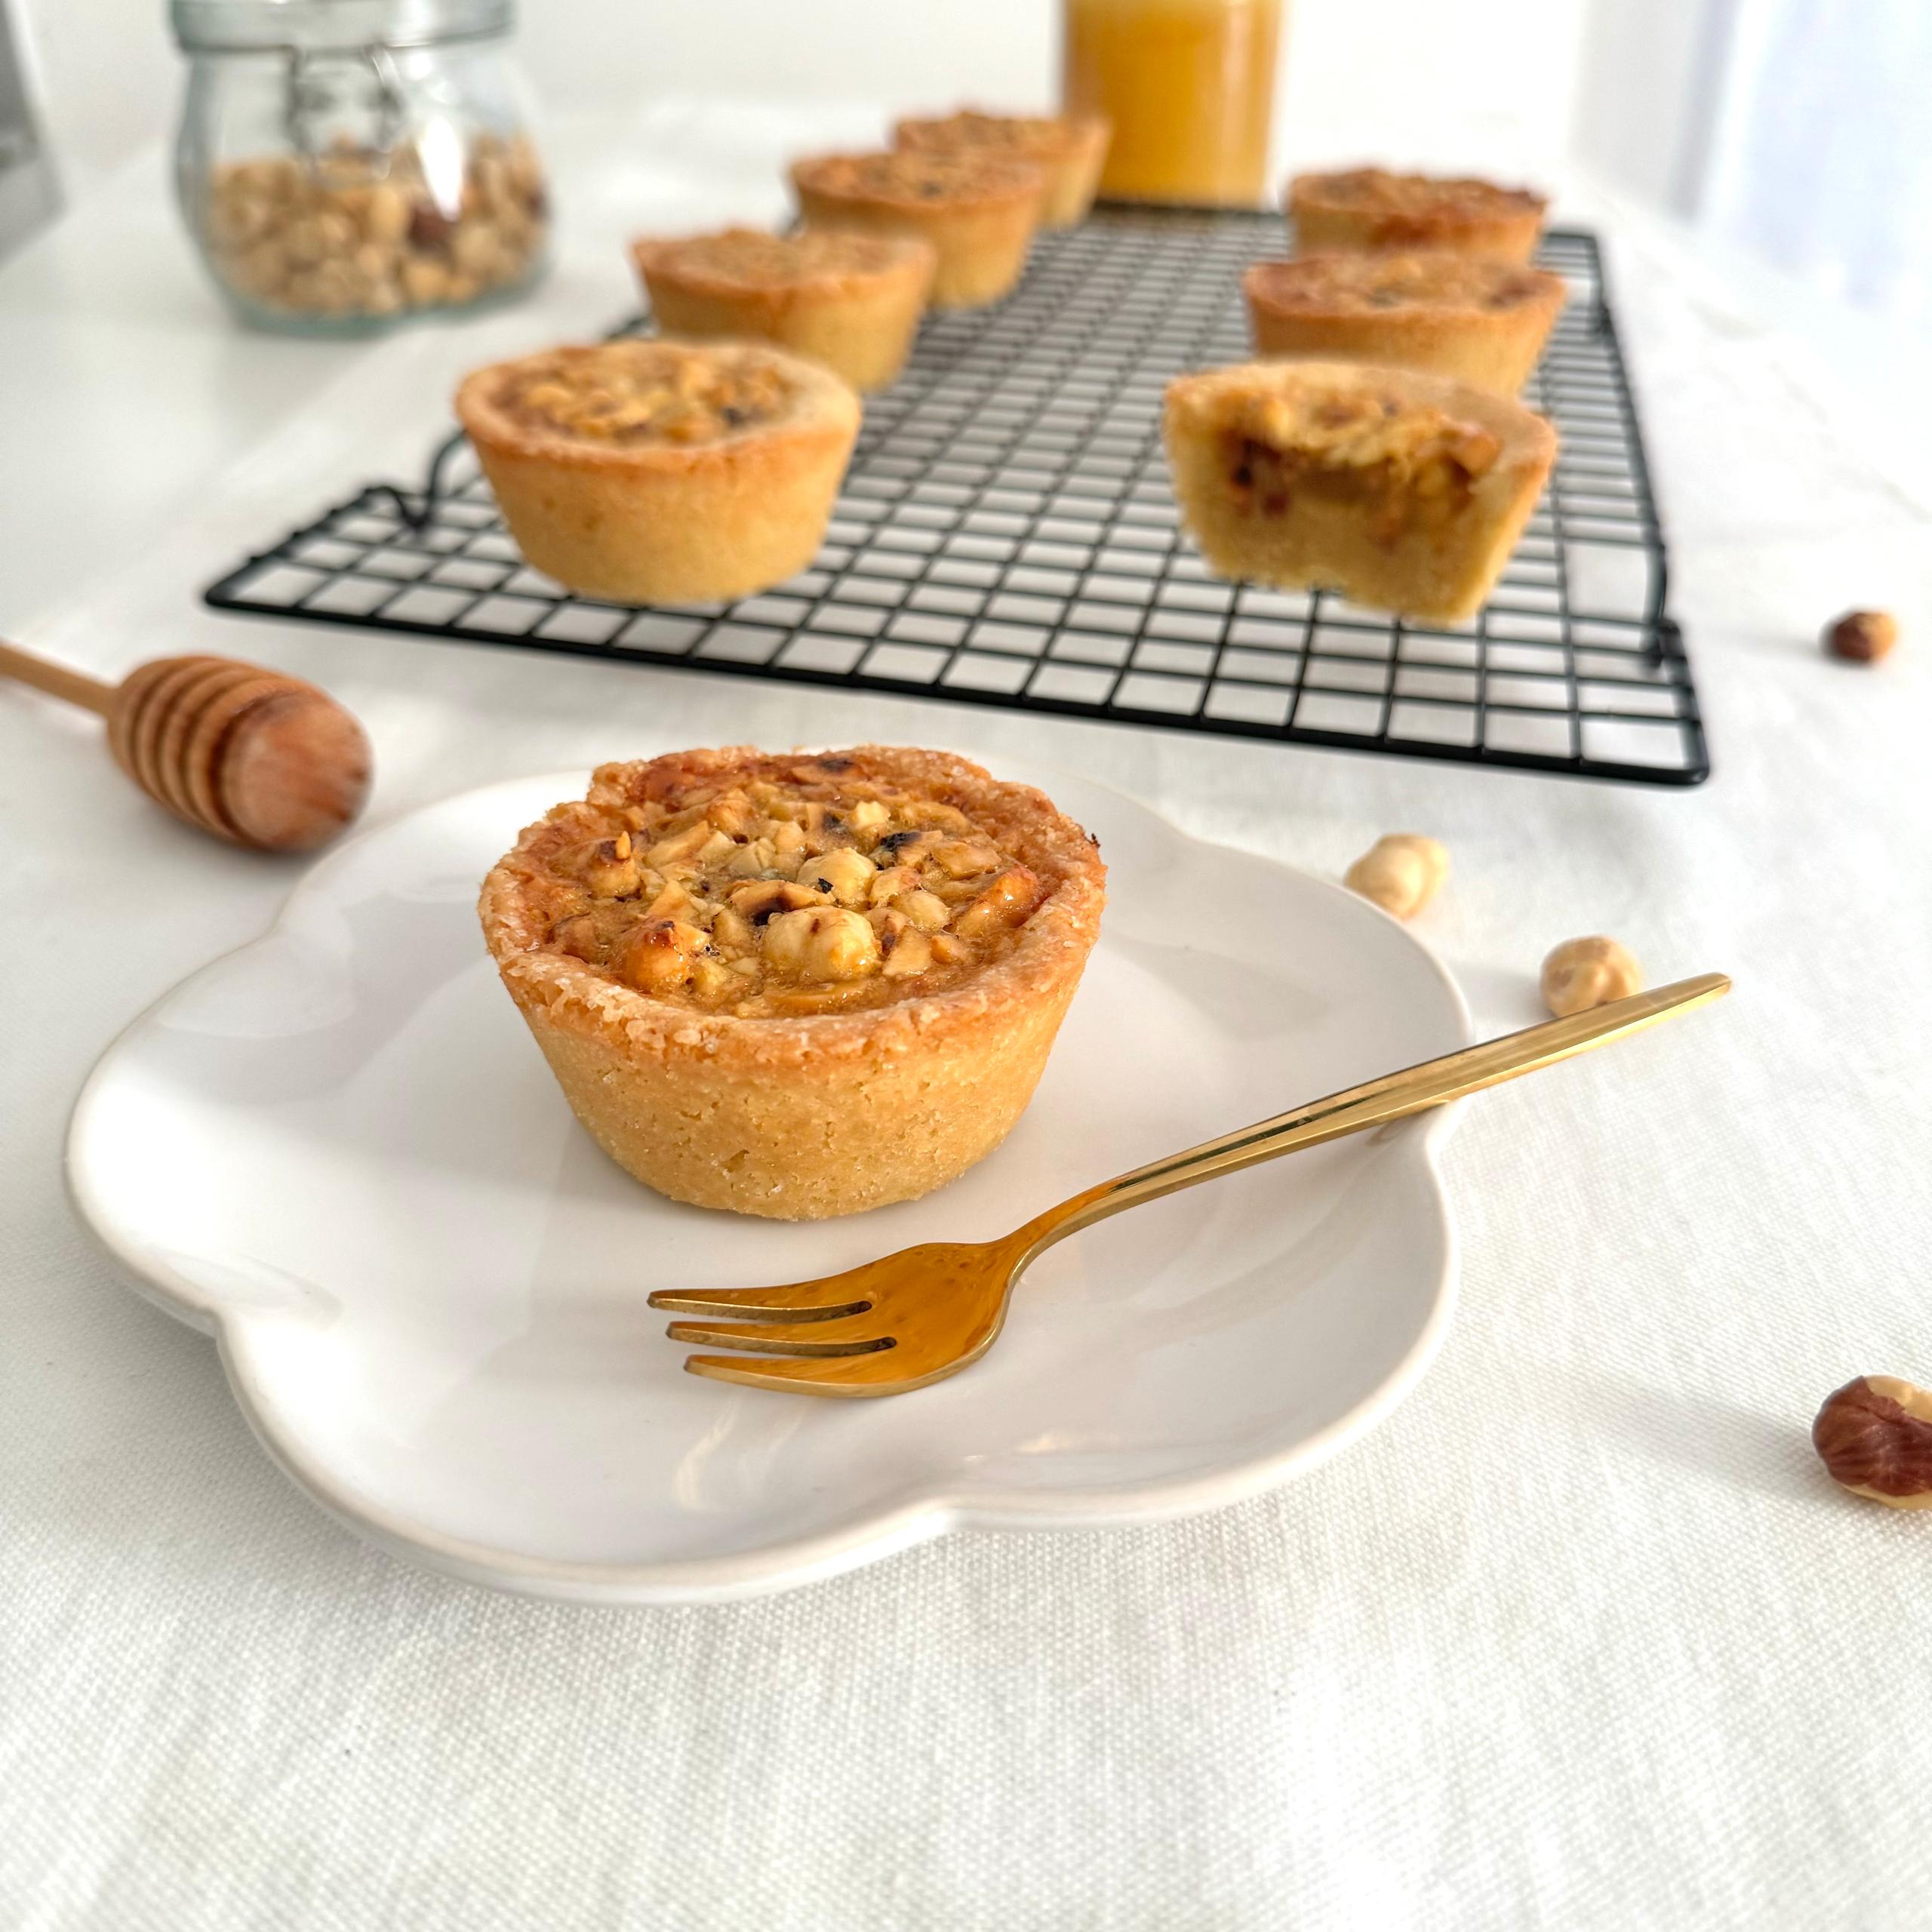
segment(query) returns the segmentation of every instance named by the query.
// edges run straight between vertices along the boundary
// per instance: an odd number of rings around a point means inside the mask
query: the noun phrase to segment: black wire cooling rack
[[[930,317],[902,380],[872,399],[825,543],[811,569],[764,594],[730,604],[640,608],[577,597],[523,565],[460,433],[438,448],[423,488],[374,483],[227,574],[205,594],[215,609],[1128,723],[1607,779],[1684,786],[1705,778],[1709,762],[1680,631],[1666,614],[1666,558],[1633,401],[1592,234],[1552,231],[1539,259],[1570,279],[1573,297],[1524,398],[1557,423],[1562,447],[1549,487],[1491,601],[1472,623],[1447,627],[1394,620],[1323,593],[1286,593],[1214,580],[1179,530],[1158,431],[1163,387],[1177,371],[1247,358],[1240,270],[1284,240],[1279,219],[1254,214],[1102,208],[1081,228],[1041,238],[1020,288],[992,309]]]

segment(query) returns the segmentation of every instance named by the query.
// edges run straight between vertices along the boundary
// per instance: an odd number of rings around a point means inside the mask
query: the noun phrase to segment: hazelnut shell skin
[[[1932,1395],[1894,1378],[1860,1377],[1828,1396],[1813,1424],[1812,1441],[1829,1475],[1844,1488],[1896,1509],[1932,1509]]]
[[[1897,621],[1885,611],[1855,611],[1845,614],[1828,628],[1823,641],[1828,654],[1845,661],[1866,663],[1877,663],[1889,654],[1898,642]]]

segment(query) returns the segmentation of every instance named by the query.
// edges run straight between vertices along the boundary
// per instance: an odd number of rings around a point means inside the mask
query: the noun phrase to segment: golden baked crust
[[[1396,174],[1376,167],[1297,176],[1289,183],[1286,205],[1296,223],[1298,251],[1418,249],[1442,250],[1516,263],[1527,262],[1534,250],[1547,207],[1546,198],[1529,190],[1503,187],[1478,178]]]
[[[1457,622],[1474,614],[1500,575],[1554,462],[1556,435],[1543,418],[1495,394],[1424,372],[1331,363],[1286,361],[1249,365],[1178,378],[1168,389],[1164,429],[1175,492],[1184,520],[1211,567],[1222,575],[1288,588],[1329,587],[1361,603],[1420,618]]]
[[[1255,263],[1242,278],[1254,346],[1259,354],[1357,361],[1433,371],[1504,395],[1515,395],[1533,368],[1567,297],[1567,285],[1560,276],[1493,260],[1439,251],[1331,253]]]
[[[630,251],[660,331],[669,337],[767,340],[820,363],[862,391],[883,388],[897,378],[909,352],[934,275],[938,257],[932,243],[918,236],[811,230],[781,235],[751,229],[734,228],[689,237],[637,239]]]
[[[942,752],[871,746],[820,755],[700,750],[598,770],[586,801],[560,806],[525,832],[485,881],[479,911],[500,972],[580,1119],[615,1160],[646,1183],[682,1201],[783,1218],[819,1217],[912,1197],[955,1177],[998,1143],[1029,1100],[1097,933],[1106,874],[1092,840],[1041,794]],[[960,937],[964,955],[897,974],[888,970],[899,948]],[[871,903],[870,885],[910,852],[930,877]],[[816,958],[814,921],[866,930],[875,952],[856,963],[838,932]],[[764,824],[795,827],[794,853],[760,853]],[[742,1000],[709,986],[712,974],[746,984]]]
[[[936,307],[961,309],[984,306],[1009,292],[1023,269],[1046,185],[1041,170],[1025,161],[981,155],[890,152],[820,155],[800,161],[791,169],[791,180],[806,227],[919,236],[933,244],[939,257],[930,299]]]
[[[743,596],[794,574],[809,563],[822,537],[860,423],[858,399],[844,383],[817,365],[760,344],[697,344],[628,340],[554,349],[475,371],[460,386],[454,403],[513,536],[529,563],[582,594],[630,601],[682,601]]]
[[[894,123],[894,143],[899,149],[921,153],[1003,155],[1021,159],[1040,168],[1047,177],[1039,224],[1048,229],[1074,226],[1085,218],[1093,202],[1112,136],[1111,124],[1103,115],[1072,115],[1054,117],[1004,115],[966,108],[943,118],[906,118]]]

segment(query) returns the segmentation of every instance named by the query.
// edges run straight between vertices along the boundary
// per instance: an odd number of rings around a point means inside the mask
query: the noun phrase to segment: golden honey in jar
[[[1256,205],[1265,198],[1281,0],[1065,0],[1063,98],[1067,111],[1102,113],[1112,122],[1112,140],[1100,186],[1103,195],[1132,199],[1225,205]]]

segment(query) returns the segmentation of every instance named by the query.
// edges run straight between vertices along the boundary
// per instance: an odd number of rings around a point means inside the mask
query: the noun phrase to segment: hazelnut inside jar
[[[540,275],[546,259],[551,205],[518,79],[508,58],[512,0],[173,0],[172,23],[192,67],[177,149],[177,183],[184,214],[206,263],[229,302],[251,323],[301,333],[368,334],[427,312],[457,310],[521,295]]]

